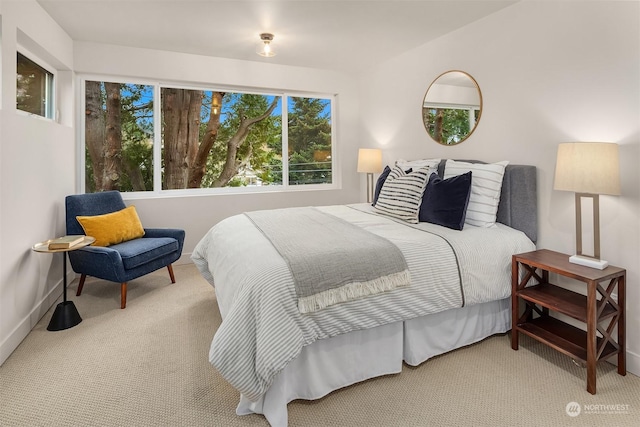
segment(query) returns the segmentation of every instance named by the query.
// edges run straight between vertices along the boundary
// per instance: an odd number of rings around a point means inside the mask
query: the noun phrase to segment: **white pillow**
[[[506,161],[490,164],[482,164],[462,162],[451,160],[447,160],[444,172],[444,179],[462,174],[471,171],[472,177],[471,192],[465,220],[465,224],[482,227],[491,227],[495,226],[496,218],[500,197],[504,173],[506,166],[510,162]]]
[[[419,224],[419,210],[422,199],[423,193],[431,173],[436,172],[435,168],[421,168],[406,174],[402,166],[395,166],[389,174],[381,190],[377,201],[374,208],[378,213],[405,221],[414,224]]]
[[[397,159],[395,165],[400,166],[406,170],[410,168],[418,169],[419,168],[426,167],[433,168],[437,168],[438,164],[440,163],[441,159],[425,159],[408,161],[403,159]]]

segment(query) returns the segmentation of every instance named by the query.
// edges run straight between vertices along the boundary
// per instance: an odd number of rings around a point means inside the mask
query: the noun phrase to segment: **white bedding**
[[[508,331],[511,327],[511,298],[445,311],[401,322],[397,322],[369,329],[352,332],[316,342],[303,348],[301,352],[275,379],[268,391],[255,403],[241,396],[236,412],[238,415],[263,414],[272,427],[285,427],[289,425],[287,403],[297,399],[314,400],[322,397],[335,390],[378,376],[399,373],[402,369],[403,361],[412,366],[418,365],[430,358],[479,341],[492,335]]]
[[[502,299],[510,294],[511,255],[532,250],[536,247],[523,233],[499,224],[494,228],[467,227],[461,232],[426,223],[410,226],[375,214],[368,205],[322,207],[318,209],[342,218],[388,239],[399,247],[406,258],[413,282],[408,287],[327,308],[315,313],[302,315],[298,312],[292,278],[286,264],[264,236],[242,215],[231,217],[214,226],[195,248],[192,258],[203,275],[215,288],[223,321],[215,335],[210,349],[210,361],[226,379],[249,400],[256,401],[266,392],[279,372],[300,353],[303,347],[318,340],[442,311],[448,309]]]

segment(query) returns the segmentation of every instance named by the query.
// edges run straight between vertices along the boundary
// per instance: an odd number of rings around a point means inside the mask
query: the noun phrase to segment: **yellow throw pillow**
[[[134,206],[130,206],[119,211],[103,215],[89,216],[77,216],[76,218],[84,230],[86,235],[94,237],[97,240],[92,244],[95,246],[109,246],[115,244],[142,237],[145,233]]]

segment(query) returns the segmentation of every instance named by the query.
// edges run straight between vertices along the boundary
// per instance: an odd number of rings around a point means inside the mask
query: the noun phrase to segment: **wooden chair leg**
[[[127,284],[126,282],[122,282],[124,283],[121,283],[121,309],[125,309],[126,305]]]
[[[86,276],[86,274],[81,274],[77,291],[76,296],[80,296],[85,282]]]
[[[173,283],[177,282],[175,280],[173,269],[171,264],[170,263],[167,267],[170,275],[171,281]]]

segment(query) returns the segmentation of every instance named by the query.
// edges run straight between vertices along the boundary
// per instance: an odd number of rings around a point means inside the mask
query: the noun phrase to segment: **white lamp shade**
[[[378,173],[382,171],[382,153],[380,149],[359,149],[358,157],[357,172],[370,173]]]
[[[586,142],[578,142],[574,143],[562,143],[558,146],[556,167],[554,183],[554,189],[581,193],[615,195],[620,195],[619,157],[618,152],[618,145],[614,143]]]

